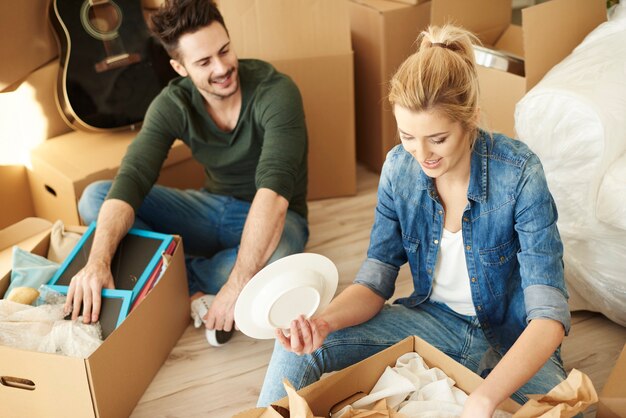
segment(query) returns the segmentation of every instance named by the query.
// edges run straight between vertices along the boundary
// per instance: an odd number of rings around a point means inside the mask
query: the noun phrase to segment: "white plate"
[[[332,300],[338,284],[338,271],[333,262],[325,256],[311,253],[302,253],[288,256],[278,260],[268,265],[256,274],[246,285],[239,296],[236,303],[234,315],[237,326],[244,334],[257,339],[273,339],[275,328],[289,329],[290,322],[302,313],[305,317],[310,317],[323,308]]]

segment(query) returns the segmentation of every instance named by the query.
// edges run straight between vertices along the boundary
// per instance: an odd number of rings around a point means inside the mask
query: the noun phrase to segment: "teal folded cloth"
[[[48,283],[61,265],[39,255],[33,254],[14,245],[13,250],[11,280],[10,284],[5,294],[7,297],[12,289],[18,287],[29,287],[37,289],[43,284]]]

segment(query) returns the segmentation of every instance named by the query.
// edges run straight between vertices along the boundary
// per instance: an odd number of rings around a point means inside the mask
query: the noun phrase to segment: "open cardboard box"
[[[255,58],[270,62],[279,71],[291,77],[298,86],[302,95],[308,134],[308,196],[309,200],[356,194],[356,170],[354,112],[354,84],[353,63],[348,8],[345,1],[329,0],[219,0],[218,5],[223,16],[235,50],[239,58]]]
[[[503,133],[512,137],[516,137],[514,126],[514,112],[516,103],[523,97],[525,93],[538,83],[549,70],[572,52],[593,29],[606,20],[606,2],[602,0],[552,0],[533,6],[522,9],[522,26],[511,24],[512,1],[492,0],[477,0],[469,2],[465,0],[432,0],[432,24],[440,25],[446,22],[454,22],[474,32],[480,39],[484,45],[522,57],[525,65],[525,76],[520,76],[500,70],[479,66],[478,73],[481,93],[481,109],[484,114],[488,129]]]
[[[25,417],[120,417],[129,416],[152,379],[189,323],[189,303],[182,241],[177,236],[178,244],[170,264],[160,280],[145,298],[91,356],[85,359],[35,352],[0,346],[0,414],[5,415]],[[28,218],[0,231],[0,296],[9,286],[12,246],[18,245],[25,250],[45,256],[48,250],[51,222],[36,218]],[[83,227],[68,227],[68,230],[83,231]]]
[[[438,367],[456,382],[456,386],[469,394],[480,385],[483,379],[419,337],[415,336],[405,339],[383,351],[349,367],[323,378],[319,381],[302,389],[298,393],[306,400],[314,415],[328,417],[330,412],[336,412],[342,407],[369,393],[388,366],[393,367],[400,356],[410,352],[417,352],[429,367]],[[256,418],[261,416],[265,408],[257,408],[234,415],[238,418]],[[510,398],[499,406],[500,409],[513,413],[522,407]],[[284,398],[274,404],[284,408],[288,408],[288,399]]]
[[[596,418],[615,418],[626,417],[626,347],[625,345],[599,397],[599,401]]]
[[[79,225],[81,221],[78,214],[77,203],[85,188],[94,181],[100,180],[113,179],[116,174],[128,146],[138,132],[130,131],[97,133],[74,131],[42,143],[31,152],[32,169],[29,173],[32,197],[36,215],[52,221],[59,219],[67,225]],[[181,141],[177,140],[170,150],[161,170],[158,183],[165,186],[184,188],[201,188],[205,179],[203,167],[192,158],[190,149]]]

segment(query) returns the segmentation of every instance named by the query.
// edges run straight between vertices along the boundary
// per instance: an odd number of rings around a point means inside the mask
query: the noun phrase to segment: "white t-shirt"
[[[475,316],[476,314],[471,295],[470,282],[467,270],[461,229],[457,233],[453,233],[444,229],[441,240],[440,247],[436,264],[432,291],[430,298],[434,301],[447,304],[454,311],[463,315]]]

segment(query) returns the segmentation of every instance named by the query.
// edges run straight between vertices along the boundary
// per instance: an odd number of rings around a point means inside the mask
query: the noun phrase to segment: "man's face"
[[[233,96],[239,90],[238,71],[238,62],[237,57],[231,47],[229,37],[224,27],[219,22],[214,22],[207,26],[202,28],[195,32],[182,35],[179,39],[178,51],[179,59],[170,61],[174,69],[182,76],[188,76],[205,97],[209,96],[214,99],[223,99]]]

